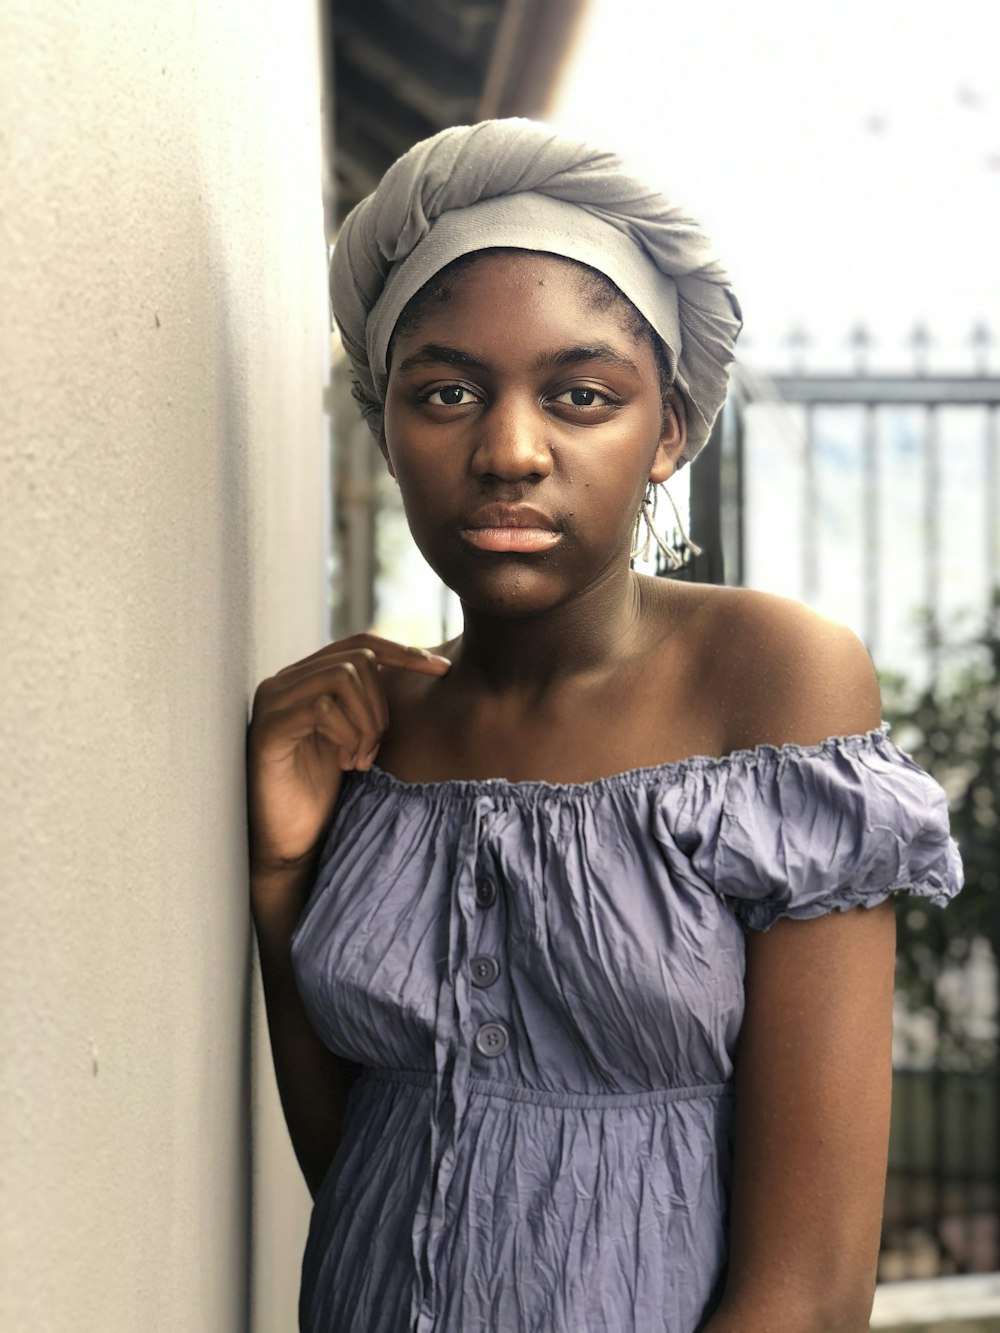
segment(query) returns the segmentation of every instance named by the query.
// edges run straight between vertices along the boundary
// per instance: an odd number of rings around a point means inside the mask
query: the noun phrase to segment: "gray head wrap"
[[[671,373],[687,404],[688,438],[682,461],[689,462],[702,449],[725,397],[729,366],[741,324],[741,310],[727,278],[696,223],[648,185],[630,175],[617,157],[532,120],[512,118],[447,129],[413,147],[389,168],[376,190],[348,214],[335,246],[331,266],[332,309],[353,369],[355,395],[374,432],[378,433],[385,387],[387,349],[397,321],[407,302],[436,272],[461,255],[485,248],[510,247],[551,253],[577,260],[605,274],[641,312],[666,345]]]

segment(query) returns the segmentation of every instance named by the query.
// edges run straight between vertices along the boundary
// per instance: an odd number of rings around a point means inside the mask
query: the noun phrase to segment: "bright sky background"
[[[830,347],[820,354],[831,360],[858,319],[865,320],[885,344],[901,339],[918,319],[927,322],[941,357],[953,362],[975,319],[995,320],[1000,302],[1000,4],[995,0],[840,0],[836,5],[753,3],[748,0],[594,0],[550,119],[622,154],[702,222],[733,278],[746,315],[744,354],[775,364],[769,346],[797,322]]]

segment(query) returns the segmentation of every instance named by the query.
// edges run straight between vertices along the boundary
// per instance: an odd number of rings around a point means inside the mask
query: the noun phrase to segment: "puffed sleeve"
[[[947,798],[941,786],[888,737],[888,722],[868,733],[832,738],[813,746],[765,745],[729,755],[718,818],[703,829],[697,856],[723,900],[745,926],[765,931],[779,918],[807,919],[861,905],[872,907],[897,892],[914,893],[944,907],[965,882],[958,846],[950,834]]]

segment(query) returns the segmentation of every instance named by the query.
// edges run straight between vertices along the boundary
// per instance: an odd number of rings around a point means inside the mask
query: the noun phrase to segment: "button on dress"
[[[886,722],[869,733],[687,759],[578,784],[494,780],[405,783],[377,768],[347,774],[311,894],[293,938],[293,964],[310,1021],[331,1050],[365,1067],[348,1096],[339,1146],[316,1198],[302,1268],[300,1327],[303,1333],[696,1333],[722,1296],[732,1155],[734,1054],[744,1008],[744,931],[879,902],[905,890],[943,906],[963,885],[943,789],[889,738]]]

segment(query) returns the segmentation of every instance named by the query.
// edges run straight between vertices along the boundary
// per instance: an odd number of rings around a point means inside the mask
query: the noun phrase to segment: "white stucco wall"
[[[247,908],[243,752],[248,705],[257,680],[318,647],[326,637],[327,462],[322,402],[327,326],[320,189],[316,23],[309,0],[131,0],[5,0],[0,17],[0,1073],[0,1329],[63,1333],[228,1333],[248,1327],[251,1178],[257,1215],[256,1333],[292,1330],[306,1199],[275,1112],[268,1053],[257,1032],[255,1158],[250,1165],[250,937]]]

